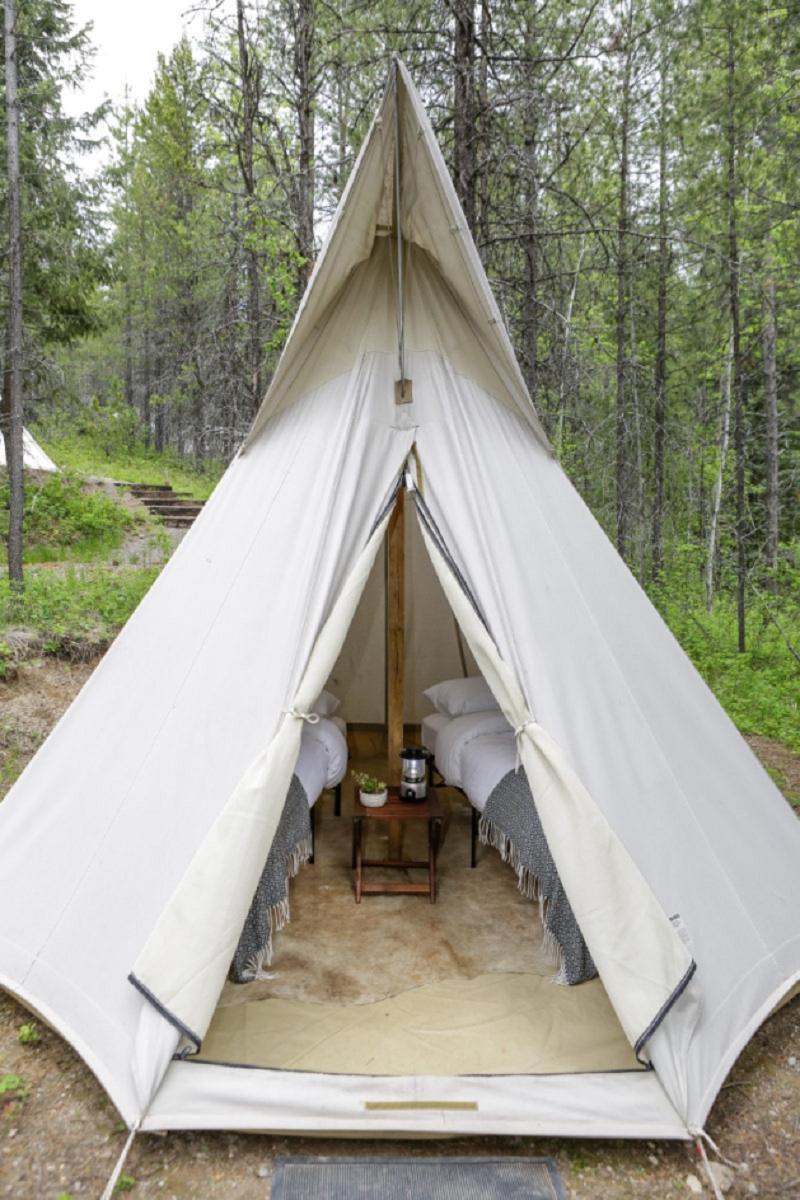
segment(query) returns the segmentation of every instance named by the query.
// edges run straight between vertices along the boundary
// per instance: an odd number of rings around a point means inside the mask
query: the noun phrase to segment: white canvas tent
[[[26,427],[23,431],[23,465],[24,469],[52,473],[59,469]],[[5,439],[0,435],[0,467],[6,467]]]
[[[687,1137],[700,1128],[730,1066],[758,1025],[800,979],[800,830],[788,807],[666,629],[555,461],[540,427],[418,94],[399,64],[359,157],[264,404],[246,444],[168,566],[0,809],[5,902],[0,909],[0,982],[57,1028],[90,1064],[131,1129],[209,1128]],[[333,671],[362,717],[376,702],[353,683],[359,646],[346,636],[380,549],[396,489],[407,485],[431,563],[477,663],[511,722],[552,855],[620,1023],[650,1072],[446,1077],[329,1075],[205,1064],[180,1055],[203,1040],[280,813],[309,707]],[[456,652],[445,638],[428,668],[433,674]],[[416,608],[424,632],[424,591],[433,581],[420,570]],[[411,379],[413,402],[396,404],[396,380]],[[353,633],[369,648],[370,619],[363,609]]]

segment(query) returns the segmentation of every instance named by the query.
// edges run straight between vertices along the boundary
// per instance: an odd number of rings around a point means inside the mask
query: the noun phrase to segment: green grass
[[[34,427],[34,434],[59,468],[91,476],[124,482],[158,484],[169,483],[177,491],[190,493],[195,499],[207,499],[224,470],[224,463],[215,459],[195,466],[171,450],[159,452],[144,445],[142,428],[135,413],[123,407],[93,405],[70,414],[62,413],[52,414]]]
[[[168,483],[178,492],[188,492],[195,499],[207,499],[222,472],[222,464],[214,463],[199,469],[194,469],[171,452],[158,452],[141,448],[133,454],[105,454],[89,442],[76,437],[67,439],[41,441],[43,446],[58,465],[84,474],[124,482],[158,484]]]
[[[29,570],[26,575],[24,592],[19,596],[11,590],[7,577],[0,578],[0,630],[23,626],[53,639],[52,646],[44,649],[58,650],[60,640],[64,638],[102,640],[113,637],[131,614],[149,588],[159,572],[159,567],[139,567],[111,570],[102,566],[91,566],[85,569],[69,568],[62,572]]]

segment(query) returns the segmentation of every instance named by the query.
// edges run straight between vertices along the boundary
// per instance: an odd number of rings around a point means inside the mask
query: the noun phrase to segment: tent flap
[[[516,734],[520,755],[551,852],[575,916],[624,1031],[638,1053],[688,983],[695,969],[688,949],[625,850],[570,765],[560,748],[530,713],[516,678],[502,658],[468,591],[460,584],[426,527],[425,540],[441,582],[481,670]]]
[[[390,509],[385,505],[379,520],[358,557],[316,641],[296,693],[282,713],[277,732],[264,752],[251,764],[199,848],[134,965],[130,981],[198,1048],[213,1014],[261,872],[278,825],[300,745],[302,723],[323,688],[344,640],[389,520]]]

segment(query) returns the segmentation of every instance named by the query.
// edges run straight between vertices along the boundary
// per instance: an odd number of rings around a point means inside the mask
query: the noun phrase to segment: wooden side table
[[[435,789],[430,786],[425,800],[421,802],[408,802],[400,799],[398,787],[391,787],[386,804],[380,808],[365,807],[357,799],[354,804],[353,827],[356,903],[360,903],[362,894],[426,894],[435,904],[436,892],[436,859],[443,816]],[[428,856],[426,860],[394,859],[368,859],[363,856],[365,822],[407,822],[417,820],[427,822]],[[399,869],[422,868],[428,871],[428,882],[376,882],[363,880],[364,869],[369,867]]]

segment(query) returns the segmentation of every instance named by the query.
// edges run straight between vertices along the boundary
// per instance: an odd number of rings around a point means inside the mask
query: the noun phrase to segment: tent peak
[[[486,361],[493,381],[489,394],[519,415],[545,447],[549,447],[452,181],[422,100],[401,57],[393,54],[385,93],[362,145],[304,295],[268,391],[243,448],[247,448],[269,419],[300,398],[311,374],[305,368],[354,270],[369,259],[377,237],[392,229],[406,250],[413,243],[431,258],[449,295],[448,304],[464,325],[464,338]],[[391,351],[398,355],[401,380],[404,376],[402,338],[405,327],[407,352],[431,348],[428,343],[412,346],[408,339],[408,322],[401,319],[404,300],[409,291],[400,281],[406,267],[400,245],[392,267],[395,277],[396,339]],[[361,340],[356,351],[362,355],[390,347],[368,344]]]

